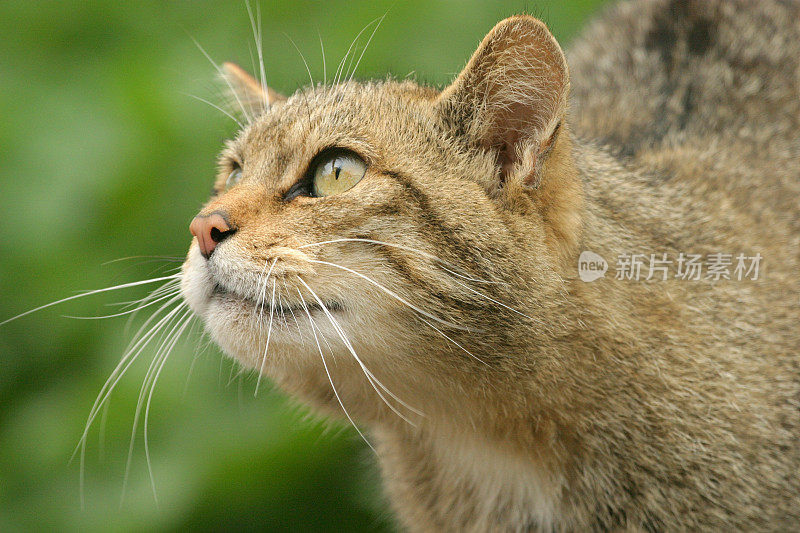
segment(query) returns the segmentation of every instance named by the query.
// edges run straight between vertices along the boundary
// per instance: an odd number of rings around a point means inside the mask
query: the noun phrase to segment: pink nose
[[[230,225],[222,214],[216,212],[209,215],[195,217],[192,221],[189,228],[191,233],[197,238],[198,244],[201,252],[207,260],[211,255],[219,243],[235,233],[235,229],[232,229]]]

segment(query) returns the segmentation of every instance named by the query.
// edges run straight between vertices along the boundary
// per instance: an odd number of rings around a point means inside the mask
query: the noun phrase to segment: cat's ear
[[[287,98],[268,87],[264,88],[256,79],[235,63],[224,62],[221,69],[227,88],[231,91],[232,104],[241,108],[248,114],[257,115],[264,111],[268,106],[278,101],[284,100]]]
[[[564,55],[559,45],[544,23],[530,16],[516,16],[501,21],[486,36],[464,69],[450,86],[442,92],[437,103],[455,128],[483,147],[495,151],[502,180],[518,180],[525,186],[538,188],[542,166],[559,133],[566,109],[569,81],[568,69]]]

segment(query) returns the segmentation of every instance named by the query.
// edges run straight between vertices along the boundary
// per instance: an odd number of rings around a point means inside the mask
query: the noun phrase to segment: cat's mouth
[[[280,315],[285,315],[299,313],[301,317],[305,312],[323,311],[322,305],[316,301],[309,301],[292,303],[284,301],[272,302],[267,298],[256,301],[252,298],[242,295],[230,290],[216,282],[212,290],[212,297],[230,298],[246,302],[256,308],[256,311],[264,313],[274,313]],[[342,304],[337,301],[324,302],[325,309],[329,312],[334,312],[343,310]]]

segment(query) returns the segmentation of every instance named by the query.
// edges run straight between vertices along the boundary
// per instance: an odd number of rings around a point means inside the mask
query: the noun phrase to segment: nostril
[[[208,215],[199,215],[195,217],[190,225],[190,232],[196,237],[199,250],[206,259],[210,258],[218,244],[235,233],[237,229],[229,223],[225,214],[220,212],[214,212]]]
[[[230,229],[223,231],[216,227],[212,227],[210,231],[210,237],[215,243],[219,243],[235,233],[236,230]]]

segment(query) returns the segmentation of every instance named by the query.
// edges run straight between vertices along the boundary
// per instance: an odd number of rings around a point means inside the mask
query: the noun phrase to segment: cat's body
[[[800,275],[800,8],[798,3],[646,2],[612,8],[575,46],[569,62],[573,91],[571,110],[565,117],[569,78],[557,45],[541,24],[525,16],[505,21],[490,34],[460,77],[442,93],[409,83],[353,84],[305,90],[285,101],[278,100],[235,141],[223,158],[220,181],[241,165],[243,181],[212,199],[200,218],[225,217],[208,234],[216,245],[193,246],[184,269],[184,295],[224,350],[314,405],[364,424],[374,439],[389,496],[401,522],[414,531],[559,531],[792,530],[800,520]],[[679,280],[614,280],[614,260],[623,253],[668,255],[730,253],[763,256],[758,280]],[[332,197],[286,196],[320,150],[335,144],[358,153],[368,163],[366,177],[350,191]],[[611,264],[607,277],[588,284],[577,277],[580,252],[597,252]],[[248,79],[236,74],[240,101],[253,95]]]

